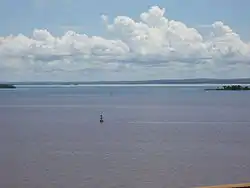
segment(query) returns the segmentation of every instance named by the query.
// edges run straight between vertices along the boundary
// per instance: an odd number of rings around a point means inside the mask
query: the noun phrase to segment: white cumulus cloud
[[[248,42],[241,40],[240,36],[229,27],[222,22],[218,21],[202,29],[190,27],[179,21],[168,19],[165,15],[165,9],[157,6],[153,6],[146,12],[140,14],[138,21],[125,16],[117,16],[112,20],[106,15],[101,16],[107,31],[109,34],[109,38],[105,38],[100,36],[90,36],[72,31],[68,31],[62,36],[53,36],[47,29],[34,29],[32,36],[25,36],[21,34],[14,36],[0,37],[0,79],[29,80],[49,79],[52,80],[58,79],[63,80],[73,79],[82,80],[102,80],[117,79],[122,80],[139,79],[207,77],[247,77],[250,71],[250,46]]]

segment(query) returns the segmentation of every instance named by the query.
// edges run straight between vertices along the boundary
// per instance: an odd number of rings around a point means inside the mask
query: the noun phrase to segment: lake
[[[185,188],[194,186],[250,182],[250,91],[203,91],[209,86],[159,85],[157,86],[46,86],[20,86],[16,89],[0,90],[0,187],[7,188],[137,188]],[[99,123],[100,112],[104,117],[104,124]]]

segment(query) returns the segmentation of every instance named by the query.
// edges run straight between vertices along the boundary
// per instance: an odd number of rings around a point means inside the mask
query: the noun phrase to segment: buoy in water
[[[103,117],[103,115],[101,113],[100,118],[100,123],[103,123],[104,122]]]

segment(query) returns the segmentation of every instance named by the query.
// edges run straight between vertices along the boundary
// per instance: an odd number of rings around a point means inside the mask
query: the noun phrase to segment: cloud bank
[[[179,21],[169,20],[165,15],[165,9],[157,6],[153,6],[147,12],[141,13],[137,21],[125,16],[117,16],[112,20],[106,15],[100,16],[108,34],[106,38],[99,36],[89,36],[71,31],[66,32],[63,36],[53,36],[47,29],[34,29],[32,36],[25,36],[21,34],[14,36],[0,37],[0,79],[5,80],[116,80],[175,78],[214,77],[218,78],[235,77],[248,77],[250,72],[250,44],[241,40],[240,36],[229,27],[222,22],[218,21],[208,26],[201,28],[192,28]]]

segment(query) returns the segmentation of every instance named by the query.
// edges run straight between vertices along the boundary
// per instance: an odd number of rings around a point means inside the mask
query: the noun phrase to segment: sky
[[[249,0],[163,0],[107,0],[103,1],[91,0],[24,0],[20,1],[12,0],[0,0],[0,49],[0,81],[61,81],[120,80],[178,79],[189,78],[237,78],[250,77],[250,11],[248,11],[250,4]]]

